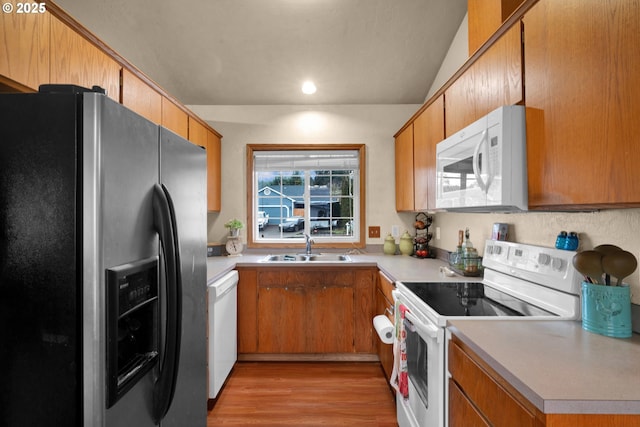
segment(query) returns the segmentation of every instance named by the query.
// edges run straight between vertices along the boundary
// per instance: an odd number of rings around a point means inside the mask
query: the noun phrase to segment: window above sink
[[[363,144],[281,145],[262,144],[247,146],[248,180],[251,190],[248,196],[248,211],[252,213],[248,225],[247,242],[249,247],[299,247],[305,244],[305,234],[311,235],[315,247],[363,247],[365,242],[364,229],[364,192],[361,188],[365,176],[364,157],[365,149]]]

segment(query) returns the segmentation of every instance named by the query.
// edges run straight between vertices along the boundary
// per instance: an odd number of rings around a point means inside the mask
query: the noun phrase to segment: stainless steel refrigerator
[[[203,149],[152,123],[106,97],[96,88],[88,90],[73,86],[49,85],[32,94],[0,94],[0,426],[27,426],[206,426],[206,157]]]

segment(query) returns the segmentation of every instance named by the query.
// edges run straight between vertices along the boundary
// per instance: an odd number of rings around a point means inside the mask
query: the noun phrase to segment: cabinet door
[[[514,105],[523,102],[521,25],[519,21],[499,39],[467,70],[445,91],[446,131],[447,137],[497,108],[504,105]]]
[[[396,211],[414,211],[414,201],[413,150],[413,124],[411,124],[401,132],[395,139],[395,167]]]
[[[161,124],[162,118],[162,96],[155,90],[149,86],[142,80],[124,67],[122,71],[122,104],[132,110],[151,121],[157,124]]]
[[[395,287],[392,281],[381,272],[378,272],[378,285],[376,288],[376,315],[386,315],[394,323],[393,313],[394,307],[391,292]],[[393,345],[385,344],[378,338],[376,333],[376,350],[386,376],[387,380],[390,380],[393,367]]]
[[[50,70],[50,82],[56,84],[74,84],[89,88],[95,85],[102,87],[107,91],[107,96],[120,103],[120,74],[121,66],[114,60],[90,42],[58,19],[52,16],[51,21]]]
[[[415,120],[413,124],[413,155],[414,177],[414,211],[435,209],[436,175],[436,144],[445,138],[444,125],[444,97],[441,95],[420,114]]]
[[[376,271],[372,269],[370,270],[355,270],[354,295],[354,317],[353,321],[354,327],[354,352],[375,354],[375,344],[377,337],[372,325],[372,320],[375,314],[375,299]]]
[[[524,24],[527,126],[528,188],[530,207],[600,207],[624,204],[637,206],[640,202],[640,181],[637,176],[640,147],[638,140],[640,133],[640,87],[638,80],[640,57],[638,50],[640,27],[640,3],[623,0],[612,0],[604,2],[586,2],[578,0],[540,1],[524,15]]]
[[[207,201],[208,211],[219,211],[220,207],[221,173],[220,174],[221,162],[221,151],[220,137],[206,127],[194,118],[189,115],[189,140],[195,144],[207,149]]]
[[[237,300],[238,298],[237,310],[238,322],[237,326],[238,330],[238,353],[256,353],[258,344],[257,325],[258,325],[257,310],[257,300],[258,296],[257,285],[257,271],[252,269],[246,269],[238,268],[239,278]]]
[[[307,316],[305,308],[306,291],[303,286],[258,286],[258,302],[257,306],[258,318],[258,353],[303,353],[306,349],[306,335],[304,326]]]
[[[162,126],[170,130],[188,140],[189,117],[187,113],[166,97],[162,97]]]
[[[221,209],[221,136],[208,130],[207,135],[207,179],[208,203],[208,212],[219,212]]]
[[[306,327],[306,353],[352,353],[354,346],[354,330],[353,326],[354,312],[354,291],[351,284],[343,285],[307,286],[304,304],[304,323]]]
[[[48,12],[44,14],[32,14],[0,13],[0,60],[0,83],[4,82],[11,86],[15,82],[37,91],[39,84],[49,83],[49,36],[51,16]],[[8,78],[14,82],[6,82],[3,78]]]
[[[498,29],[503,23],[517,8],[524,0],[468,0],[468,34],[469,56],[476,52]]]

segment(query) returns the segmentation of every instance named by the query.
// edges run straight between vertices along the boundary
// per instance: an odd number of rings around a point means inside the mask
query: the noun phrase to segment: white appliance
[[[523,106],[502,106],[436,145],[436,208],[446,210],[458,210],[484,212],[497,211],[519,211],[528,209],[526,146],[525,123],[525,111]]]
[[[580,288],[581,276],[573,267],[571,261],[576,252],[501,241],[486,240],[483,263],[485,267],[484,279],[475,281],[470,278],[443,277],[443,282],[397,282],[397,289],[393,291],[393,297],[408,309],[404,323],[406,334],[406,348],[409,383],[409,395],[407,400],[398,395],[396,400],[399,427],[445,427],[448,422],[447,348],[445,327],[448,320],[472,317],[476,320],[497,321],[517,317],[529,319],[580,320]]]
[[[219,392],[237,359],[237,295],[238,273],[235,269],[208,286],[208,315],[209,327],[208,346],[209,368],[208,395],[209,399],[215,398]]]

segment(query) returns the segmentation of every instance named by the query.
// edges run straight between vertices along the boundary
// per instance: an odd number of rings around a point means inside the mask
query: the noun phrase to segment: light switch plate
[[[369,226],[368,229],[368,237],[371,238],[380,238],[380,226]]]

